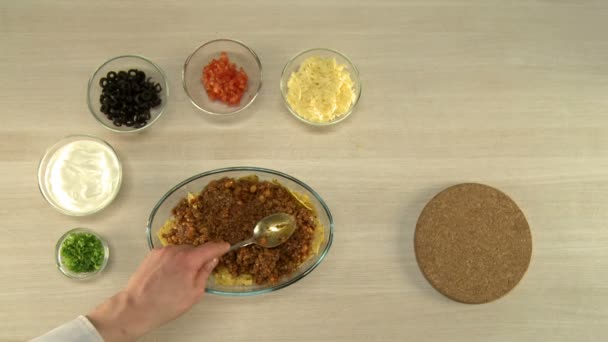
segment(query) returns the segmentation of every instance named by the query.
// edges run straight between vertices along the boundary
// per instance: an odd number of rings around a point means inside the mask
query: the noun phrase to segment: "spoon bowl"
[[[288,240],[296,229],[296,222],[294,216],[284,213],[279,213],[277,214],[269,215],[258,222],[254,228],[252,237],[248,239],[235,244],[230,248],[228,252],[236,250],[249,245],[254,244],[266,248],[273,248],[278,246]]]

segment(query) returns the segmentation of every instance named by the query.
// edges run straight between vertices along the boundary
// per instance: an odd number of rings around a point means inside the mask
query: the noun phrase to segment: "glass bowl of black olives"
[[[160,67],[145,57],[133,55],[125,55],[112,58],[97,68],[89,81],[87,95],[88,106],[92,114],[105,128],[118,133],[135,132],[140,131],[150,126],[158,120],[166,108],[168,93],[168,86],[165,75]]]

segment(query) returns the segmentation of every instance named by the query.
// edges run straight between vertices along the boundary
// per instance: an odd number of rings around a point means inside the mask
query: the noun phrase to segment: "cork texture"
[[[513,289],[522,278],[529,265],[532,252],[532,238],[528,223],[523,213],[509,197],[500,191],[485,185],[468,183],[452,186],[437,194],[424,208],[417,222],[414,241],[417,261],[422,273],[434,288],[447,297],[459,302],[474,304],[485,303],[498,299]]]

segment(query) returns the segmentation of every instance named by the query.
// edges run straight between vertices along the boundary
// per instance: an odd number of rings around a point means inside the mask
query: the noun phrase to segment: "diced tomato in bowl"
[[[239,105],[242,97],[247,88],[248,76],[241,66],[238,70],[235,63],[231,62],[226,52],[222,52],[219,59],[214,59],[207,65],[203,68],[203,74],[201,79],[204,84],[208,96],[213,100],[219,100],[229,105]]]

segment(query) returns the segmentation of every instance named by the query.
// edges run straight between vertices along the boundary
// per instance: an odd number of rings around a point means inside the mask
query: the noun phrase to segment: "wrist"
[[[133,341],[142,336],[147,332],[147,328],[144,322],[144,315],[138,310],[134,301],[128,293],[121,291],[100,305],[86,316],[106,341],[127,342]]]

